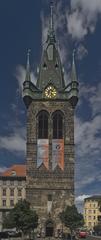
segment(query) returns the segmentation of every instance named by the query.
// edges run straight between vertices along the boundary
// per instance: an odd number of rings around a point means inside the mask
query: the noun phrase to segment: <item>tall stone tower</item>
[[[29,53],[28,51],[27,62],[26,77],[23,86],[23,97],[27,110],[27,142],[26,146],[27,150],[27,158],[26,162],[27,166],[27,200],[30,201],[32,207],[37,211],[39,218],[39,231],[46,236],[54,236],[59,229],[61,229],[61,223],[59,217],[59,213],[63,210],[66,205],[72,205],[74,201],[74,110],[78,100],[78,83],[76,77],[74,58],[73,59],[71,74],[71,81],[67,86],[65,83],[63,70],[59,54],[54,30],[53,13],[53,6],[51,3],[51,14],[49,28],[45,45],[43,49],[36,86],[31,82],[29,58]]]

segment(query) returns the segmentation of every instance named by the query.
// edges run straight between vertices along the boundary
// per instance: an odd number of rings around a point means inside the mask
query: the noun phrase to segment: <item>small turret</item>
[[[78,84],[76,71],[75,60],[75,49],[73,52],[73,58],[71,72],[71,76],[70,74],[71,78],[71,82],[67,85],[66,90],[68,93],[68,98],[74,108],[76,106],[78,99]]]
[[[78,99],[78,84],[76,71],[75,60],[75,49],[73,52],[73,59],[71,73],[71,102],[74,108],[76,106]]]
[[[25,103],[26,107],[28,107],[31,101],[31,99],[29,95],[29,92],[30,86],[32,83],[31,82],[30,67],[30,63],[29,59],[30,55],[30,49],[28,49],[27,56],[26,72],[25,80],[23,84],[23,99]]]
[[[77,76],[76,72],[75,59],[75,49],[73,52],[73,59],[72,64],[71,77],[71,81],[73,82],[77,82]]]
[[[26,74],[25,81],[31,81],[30,72],[30,64],[29,60],[30,54],[30,49],[28,49],[27,56],[27,61],[26,70]]]

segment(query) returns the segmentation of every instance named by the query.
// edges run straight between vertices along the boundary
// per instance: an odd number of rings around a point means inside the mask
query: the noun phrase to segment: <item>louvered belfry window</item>
[[[63,117],[61,112],[59,111],[58,111],[54,113],[53,118],[53,139],[62,139],[63,137]]]
[[[38,116],[38,138],[41,139],[48,139],[48,116],[47,112],[43,111],[41,111]]]

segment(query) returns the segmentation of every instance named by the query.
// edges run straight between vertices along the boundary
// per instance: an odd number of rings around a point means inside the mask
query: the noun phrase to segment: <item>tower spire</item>
[[[25,81],[31,81],[30,72],[30,60],[29,62],[30,54],[30,49],[28,49],[27,55],[27,59],[26,72],[26,76]]]
[[[49,27],[47,41],[51,42],[53,42],[51,43],[56,42],[55,37],[54,27],[54,23],[53,14],[54,2],[51,0],[50,5],[50,16]]]
[[[51,14],[50,23],[50,27],[51,31],[54,31],[54,27],[53,16],[53,2],[52,0],[50,4]]]

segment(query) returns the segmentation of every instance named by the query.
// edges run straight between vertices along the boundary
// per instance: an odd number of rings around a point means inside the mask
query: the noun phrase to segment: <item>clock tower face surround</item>
[[[44,93],[46,98],[53,99],[56,97],[57,93],[56,88],[52,85],[50,85],[46,87]]]

